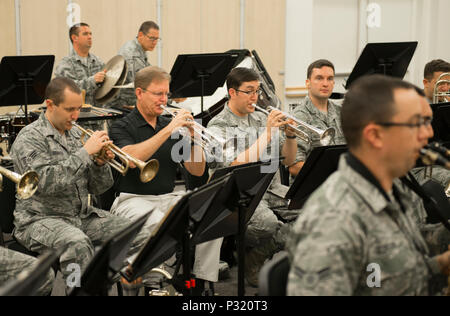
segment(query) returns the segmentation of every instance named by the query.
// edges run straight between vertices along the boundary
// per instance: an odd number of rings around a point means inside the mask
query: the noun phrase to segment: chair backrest
[[[286,296],[286,290],[287,282],[290,266],[289,260],[287,252],[282,252],[274,256],[276,257],[264,264],[260,271],[259,276],[259,287],[258,291],[260,296]]]

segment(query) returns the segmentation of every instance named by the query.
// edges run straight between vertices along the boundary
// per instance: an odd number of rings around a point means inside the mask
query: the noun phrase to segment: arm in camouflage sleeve
[[[80,89],[83,89],[87,91],[93,91],[98,88],[94,78],[95,75],[87,78],[81,78],[77,76],[76,71],[72,62],[65,58],[64,58],[56,68],[55,73],[55,77],[65,77],[74,80]],[[102,70],[105,66],[103,63]]]
[[[111,170],[108,164],[101,166],[96,166],[94,162],[93,164],[90,164],[89,169],[88,190],[91,194],[95,195],[99,195],[105,192],[110,188],[111,188],[114,182]]]
[[[20,134],[18,139],[14,143],[11,154],[14,161],[15,170],[21,174],[29,170],[33,170],[37,172],[39,176],[39,190],[48,194],[53,194],[61,192],[65,190],[78,179],[86,175],[85,171],[93,162],[85,149],[82,147],[73,154],[69,155],[67,159],[63,160],[55,160],[54,156],[58,156],[59,152],[52,152],[48,145],[41,135],[33,135],[33,133],[27,132]]]

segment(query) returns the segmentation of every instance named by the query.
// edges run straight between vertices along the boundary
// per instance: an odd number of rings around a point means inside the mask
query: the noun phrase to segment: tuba
[[[33,171],[29,171],[23,175],[18,174],[0,166],[0,192],[2,189],[3,179],[3,175],[5,176],[15,183],[16,183],[16,190],[17,194],[20,199],[27,199],[31,197],[35,193],[38,188],[39,177],[37,173]]]
[[[438,78],[435,84],[433,92],[433,104],[445,102],[450,102],[450,79],[443,79],[445,78],[443,77],[448,77],[450,78],[450,72],[446,72],[448,73],[442,73]],[[440,86],[442,86],[443,85],[447,85],[447,91],[440,91]]]

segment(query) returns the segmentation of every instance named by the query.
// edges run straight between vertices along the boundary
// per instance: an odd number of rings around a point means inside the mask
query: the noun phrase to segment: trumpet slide
[[[156,175],[158,171],[159,167],[158,161],[154,159],[147,162],[144,162],[138,159],[133,157],[125,152],[115,145],[112,144],[105,147],[102,151],[97,157],[107,162],[111,167],[115,169],[124,176],[127,172],[130,166],[130,163],[133,163],[140,171],[140,178],[141,182],[146,183],[152,180]],[[71,125],[77,128],[83,133],[81,137],[83,144],[85,136],[91,137],[94,131],[90,130],[87,130],[82,127],[73,121]],[[120,159],[122,163],[120,163],[114,159],[110,160],[111,159],[106,158],[106,150],[109,150],[116,156]]]
[[[288,125],[294,132],[296,136],[308,143],[311,143],[311,140],[308,134],[300,129],[300,127],[305,129],[311,131],[319,136],[320,140],[320,144],[324,146],[329,145],[333,141],[335,134],[334,128],[329,128],[325,131],[317,128],[298,119],[292,115],[288,113],[281,111],[287,119],[293,120],[297,126],[289,124]],[[267,115],[269,115],[271,111],[279,109],[270,106],[268,108],[268,110],[262,108],[255,104],[252,105],[257,109]]]
[[[16,190],[17,194],[20,199],[27,199],[31,197],[35,193],[38,188],[39,178],[37,173],[33,171],[29,171],[23,175],[18,174],[0,166],[0,191],[2,191],[3,175],[8,178],[16,184]]]

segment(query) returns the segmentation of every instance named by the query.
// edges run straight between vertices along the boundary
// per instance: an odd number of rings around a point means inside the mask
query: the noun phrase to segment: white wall
[[[299,101],[304,91],[307,67],[311,62],[320,58],[326,58],[334,63],[336,70],[336,79],[335,92],[345,92],[344,85],[346,79],[356,63],[362,50],[368,42],[419,41],[418,46],[404,79],[422,87],[423,67],[431,59],[440,58],[450,61],[450,43],[447,32],[448,24],[448,12],[450,12],[450,0],[295,0],[286,0],[286,60],[285,83],[286,90],[291,97],[286,98],[286,103],[294,103]],[[382,25],[378,28],[368,28],[367,21],[370,13],[366,10],[371,3],[378,4],[381,10],[380,21]]]

